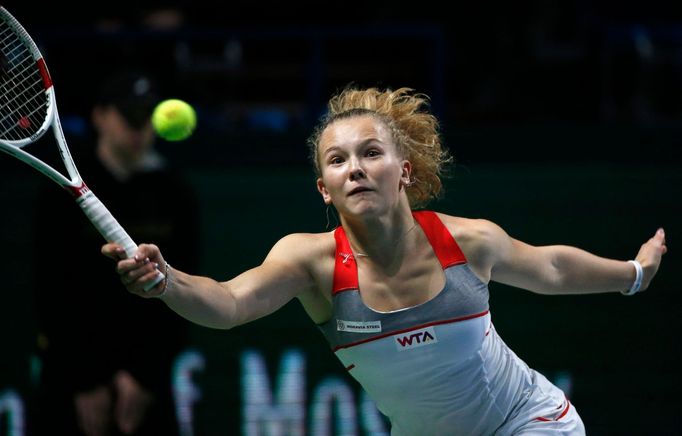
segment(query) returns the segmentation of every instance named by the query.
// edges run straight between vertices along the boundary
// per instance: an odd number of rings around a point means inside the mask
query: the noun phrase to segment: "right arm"
[[[158,273],[155,264],[163,271],[165,262],[158,248],[151,244],[140,244],[135,258],[119,259],[125,255],[116,244],[103,245],[102,254],[118,259],[117,270],[122,282],[130,292],[145,297],[159,296],[165,287],[166,291],[160,297],[170,308],[188,320],[207,327],[227,329],[252,321],[272,313],[294,298],[317,289],[310,264],[317,256],[307,234],[292,234],[283,238],[275,244],[262,264],[245,272],[226,282],[219,282],[210,278],[188,274],[170,267],[167,278],[148,292],[143,291],[144,286],[155,278]]]

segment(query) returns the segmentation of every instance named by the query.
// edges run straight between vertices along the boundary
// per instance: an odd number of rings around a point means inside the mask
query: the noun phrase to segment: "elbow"
[[[544,280],[548,286],[545,293],[552,294],[558,294],[571,293],[575,289],[576,276],[581,273],[575,270],[577,266],[571,263],[567,253],[560,248],[550,253],[548,264],[546,268]]]
[[[242,324],[235,322],[231,320],[227,320],[219,316],[211,319],[203,319],[198,322],[195,319],[194,322],[204,327],[217,330],[230,330]]]
[[[227,323],[222,322],[212,327],[212,328],[225,331],[230,330],[238,326],[240,324],[230,323],[229,324]]]
[[[566,289],[568,283],[566,271],[562,267],[562,263],[560,257],[556,255],[551,258],[549,270],[548,275],[548,280],[549,286],[553,292],[560,292]]]
[[[535,286],[530,290],[536,293],[548,295],[559,294],[567,292],[569,285],[569,275],[566,270],[564,262],[562,262],[561,257],[559,253],[550,253],[543,267],[540,271],[539,279]]]
[[[224,319],[219,317],[211,318],[205,316],[197,317],[191,316],[184,316],[185,319],[191,322],[200,326],[216,330],[229,330],[234,328],[238,326],[238,324]]]
[[[190,319],[205,327],[218,330],[229,330],[247,322],[239,315],[245,312],[239,308],[239,300],[235,298],[230,288],[223,283],[217,283],[219,285],[211,288],[207,296],[197,299],[193,305],[194,309],[194,316]]]

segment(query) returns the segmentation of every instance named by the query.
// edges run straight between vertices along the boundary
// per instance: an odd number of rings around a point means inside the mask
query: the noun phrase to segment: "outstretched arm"
[[[144,286],[155,278],[158,273],[157,264],[163,272],[166,264],[157,246],[150,244],[140,244],[135,258],[121,259],[125,255],[116,244],[107,244],[102,247],[102,253],[112,258],[118,259],[116,270],[120,276],[122,282],[130,292],[145,297],[159,297],[173,310],[188,320],[207,327],[228,329],[259,318],[272,313],[303,292],[309,292],[316,286],[307,266],[308,255],[305,248],[307,245],[303,235],[290,235],[277,242],[262,264],[241,274],[227,282],[219,282],[210,278],[188,274],[169,267],[167,278],[147,293],[143,290]]]
[[[604,258],[575,247],[559,245],[536,247],[514,239],[507,235],[499,226],[486,221],[481,230],[491,268],[491,280],[543,294],[572,294],[628,291],[636,279],[636,270],[633,264],[627,261]],[[643,278],[640,290],[646,289],[657,272],[663,255],[667,251],[663,229],[659,229],[650,239],[643,244],[635,258],[643,267]]]

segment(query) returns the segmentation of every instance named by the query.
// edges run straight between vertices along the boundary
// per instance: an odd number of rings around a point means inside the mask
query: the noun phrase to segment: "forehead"
[[[387,143],[392,143],[392,136],[388,127],[379,119],[371,115],[361,115],[334,121],[325,128],[320,137],[319,145],[321,150],[334,146],[342,146],[365,141],[372,139]]]

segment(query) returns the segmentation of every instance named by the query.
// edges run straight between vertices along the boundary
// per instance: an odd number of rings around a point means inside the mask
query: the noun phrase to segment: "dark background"
[[[429,206],[450,214],[491,219],[514,237],[535,245],[568,244],[608,257],[629,260],[660,225],[666,228],[669,251],[650,290],[631,298],[611,294],[552,298],[491,283],[491,311],[500,335],[520,357],[552,379],[568,374],[571,396],[591,435],[677,434],[682,425],[679,345],[681,301],[674,273],[681,261],[676,248],[682,187],[682,12],[670,2],[510,2],[506,4],[456,2],[447,7],[428,1],[402,5],[394,2],[254,3],[250,6],[194,1],[171,4],[184,18],[178,26],[163,29],[149,23],[151,14],[170,3],[104,4],[84,9],[59,1],[37,7],[4,1],[3,5],[23,23],[42,49],[55,84],[60,113],[77,162],[79,140],[85,137],[91,90],[101,72],[127,64],[147,67],[162,78],[166,96],[184,98],[196,107],[200,123],[194,137],[181,143],[159,143],[159,149],[184,170],[199,193],[203,227],[201,272],[223,280],[259,263],[276,240],[288,233],[325,231],[326,219],[307,160],[306,140],[329,95],[349,83],[394,87],[409,86],[429,95],[456,163],[446,183],[446,197]],[[285,351],[296,347],[307,355],[307,391],[333,372],[354,387],[298,304],[294,301],[275,315],[229,332],[192,326],[193,346],[206,357],[206,367],[197,380],[204,394],[195,411],[196,434],[236,434],[240,433],[240,355],[249,348],[264,353],[273,376]],[[0,312],[0,392],[17,392],[29,407],[35,373],[35,332],[31,288],[39,268],[31,265],[32,215],[38,174],[8,157],[0,159],[0,226],[2,293]],[[99,253],[72,253],[64,246],[62,255],[77,257]],[[6,425],[0,414],[0,435]]]

